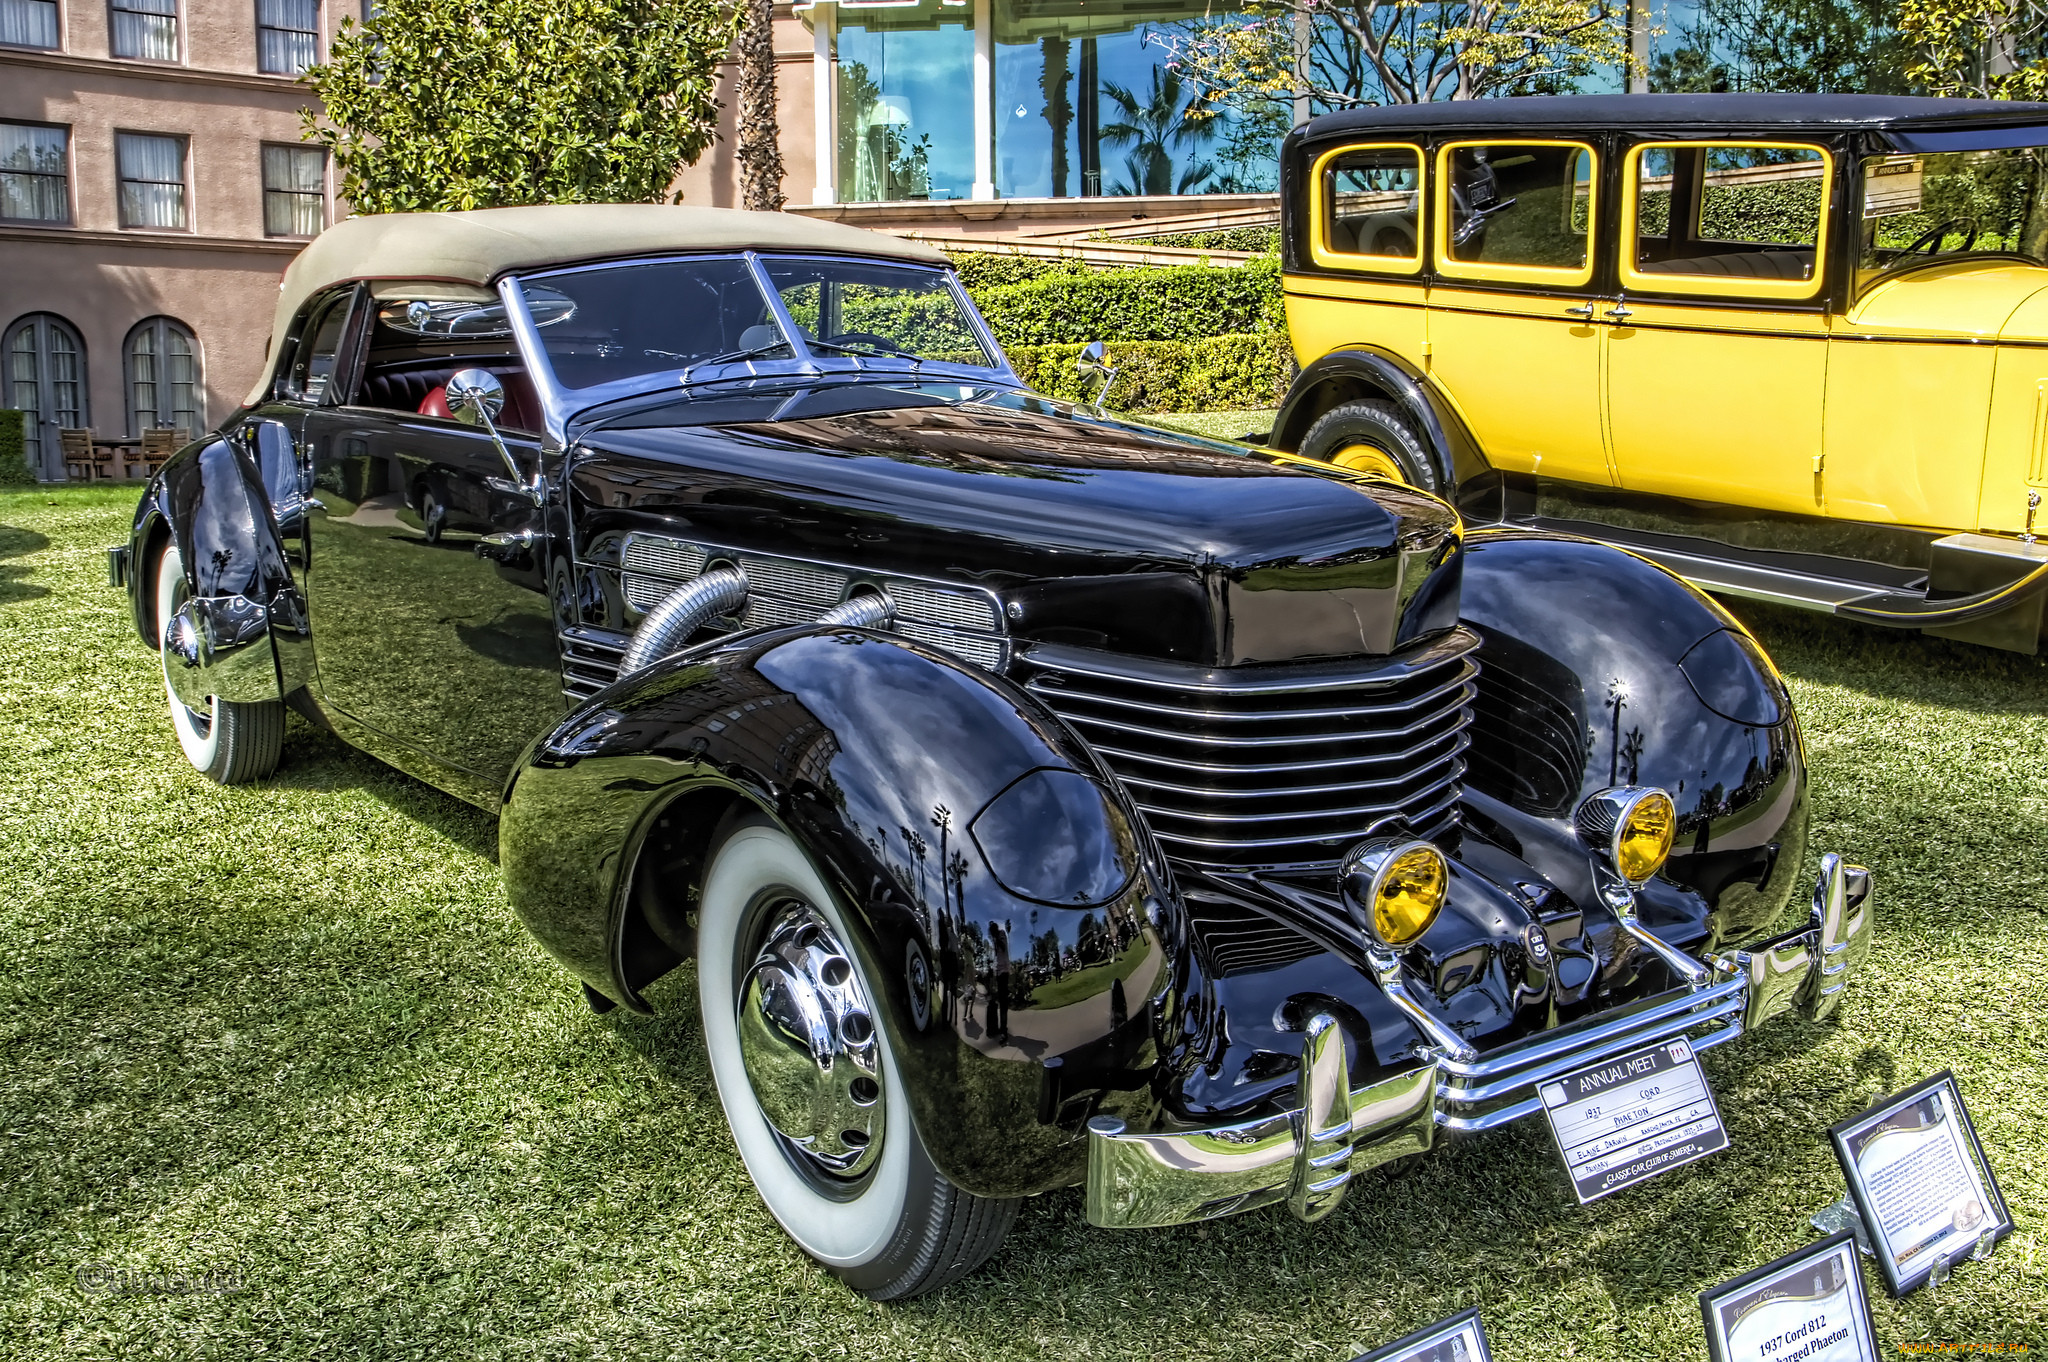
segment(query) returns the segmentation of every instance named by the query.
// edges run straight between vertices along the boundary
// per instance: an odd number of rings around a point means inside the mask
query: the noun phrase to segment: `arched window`
[[[204,430],[204,402],[198,341],[189,328],[174,319],[158,316],[139,323],[127,336],[124,354],[129,436],[138,436],[151,427],[181,427],[187,440]]]
[[[0,395],[8,406],[27,413],[25,459],[44,478],[61,475],[59,429],[88,427],[89,415],[84,342],[76,329],[61,317],[47,313],[31,313],[14,321],[0,338],[0,362],[5,364]]]

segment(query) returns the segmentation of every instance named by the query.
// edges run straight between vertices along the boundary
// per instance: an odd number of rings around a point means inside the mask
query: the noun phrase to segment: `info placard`
[[[1946,1070],[1834,1127],[1829,1132],[1875,1256],[1895,1297],[1924,1284],[1937,1263],[1952,1263],[2009,1233],[2013,1223],[1964,1107],[1952,1073]]]
[[[1716,1104],[1689,1042],[1679,1037],[1540,1085],[1540,1097],[1581,1205],[1728,1147]]]
[[[1352,1362],[1492,1362],[1492,1356],[1476,1308],[1467,1310],[1358,1357]]]
[[[1714,1362],[1880,1362],[1852,1232],[1844,1231],[1699,1295],[1710,1352]]]

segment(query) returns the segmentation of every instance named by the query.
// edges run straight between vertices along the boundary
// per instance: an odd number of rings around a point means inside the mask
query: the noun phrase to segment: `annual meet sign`
[[[1727,1147],[1727,1139],[1712,1096],[1689,1043],[1681,1038],[1544,1083],[1540,1089],[1543,1105],[1581,1204]]]

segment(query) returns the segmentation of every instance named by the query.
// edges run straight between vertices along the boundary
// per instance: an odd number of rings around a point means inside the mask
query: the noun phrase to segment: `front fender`
[[[1475,443],[1455,413],[1442,403],[1423,377],[1397,358],[1364,344],[1330,351],[1303,368],[1292,383],[1278,413],[1268,442],[1272,447],[1296,452],[1317,418],[1344,402],[1376,397],[1392,400],[1409,416],[1423,436],[1436,463],[1440,486],[1450,490],[1488,471]]]
[[[167,463],[144,491],[131,534],[131,605],[144,640],[157,647],[167,621],[156,620],[146,555],[162,524],[179,547],[189,590],[192,639],[183,674],[172,678],[181,691],[245,702],[280,698],[286,690],[279,667],[276,636],[281,630],[297,640],[307,633],[307,617],[258,471],[247,450],[233,438],[215,435],[185,449]],[[222,621],[234,621],[234,628],[215,627]]]
[[[1461,614],[1483,637],[1467,794],[1471,826],[1521,855],[1582,905],[1598,902],[1571,817],[1586,795],[1612,785],[1656,785],[1671,792],[1680,814],[1674,854],[1642,894],[1646,920],[1698,919],[1710,950],[1757,939],[1779,922],[1799,882],[1807,842],[1807,771],[1790,697],[1775,670],[1741,625],[1709,598],[1654,564],[1610,546],[1541,532],[1505,530],[1469,533]]]
[[[1079,1182],[1085,1172],[1085,1120],[1099,1111],[1149,1113],[1158,1035],[1179,983],[1164,937],[1176,912],[1159,856],[1119,787],[1063,725],[1015,687],[895,636],[808,627],[761,634],[675,656],[604,691],[533,746],[513,781],[501,817],[501,863],[514,909],[544,946],[589,986],[637,1010],[649,1010],[627,965],[636,866],[654,828],[671,841],[728,804],[697,797],[724,790],[770,814],[814,860],[855,924],[857,953],[905,1079],[918,1127],[938,1169],[978,1195],[1017,1196]],[[1035,898],[990,859],[997,799],[1035,771],[1084,776],[1102,792],[1096,811],[1070,803],[1034,830],[1042,843],[1117,867],[1102,901],[1064,905]],[[693,901],[694,883],[657,886],[671,902]]]

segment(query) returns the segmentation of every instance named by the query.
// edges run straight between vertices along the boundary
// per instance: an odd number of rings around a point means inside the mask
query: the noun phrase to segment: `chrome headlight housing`
[[[1610,787],[1589,797],[1580,807],[1575,817],[1575,829],[1590,851],[1631,886],[1639,887],[1662,869],[1672,849],[1676,828],[1675,804],[1670,795],[1659,787]]]
[[[1387,950],[1400,950],[1417,940],[1436,919],[1448,894],[1449,870],[1443,854],[1432,844],[1420,840],[1376,839],[1362,844],[1347,854],[1340,870],[1340,886],[1348,914],[1370,943]]]

